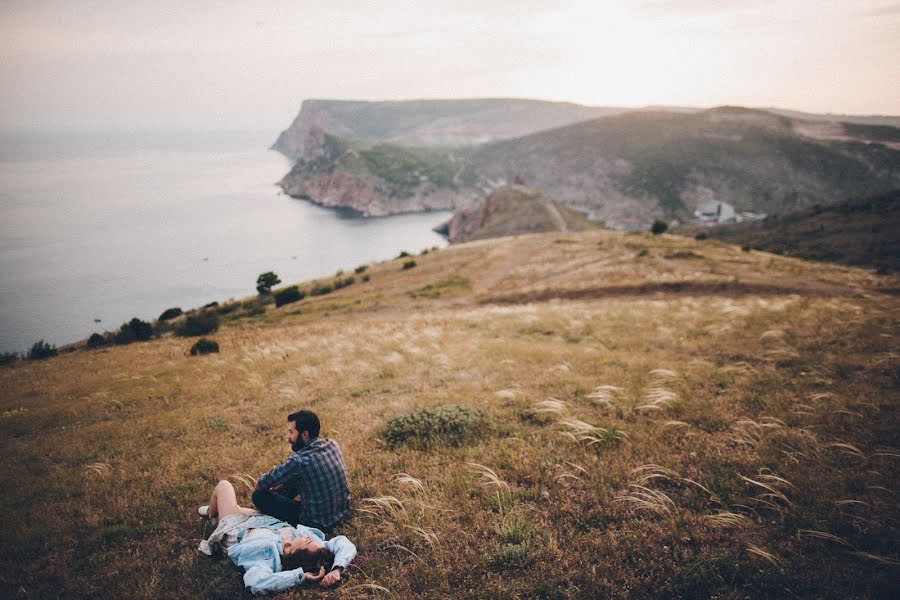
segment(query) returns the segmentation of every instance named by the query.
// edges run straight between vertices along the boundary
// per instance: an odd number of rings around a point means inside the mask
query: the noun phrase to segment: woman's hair
[[[322,546],[315,550],[302,549],[291,554],[282,556],[282,570],[289,570],[302,567],[304,572],[316,573],[322,565],[327,570],[332,566],[334,559],[334,554],[324,546]]]

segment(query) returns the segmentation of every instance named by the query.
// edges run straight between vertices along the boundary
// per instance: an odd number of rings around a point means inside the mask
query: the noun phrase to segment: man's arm
[[[289,459],[283,463],[276,466],[268,472],[260,476],[257,480],[256,485],[257,489],[270,489],[281,486],[296,490],[297,486],[293,483],[300,477],[300,468],[297,461]]]

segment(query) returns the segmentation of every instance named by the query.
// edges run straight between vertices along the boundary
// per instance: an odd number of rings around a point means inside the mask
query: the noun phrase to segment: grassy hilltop
[[[369,266],[370,281],[228,322],[216,335],[221,354],[188,357],[189,340],[172,337],[103,350],[79,351],[0,369],[0,441],[3,450],[0,591],[3,597],[245,598],[239,571],[228,560],[210,560],[195,551],[205,528],[195,512],[219,477],[231,479],[249,504],[249,481],[287,455],[285,414],[306,405],[323,417],[323,434],[340,440],[347,459],[356,511],[342,531],[357,543],[360,554],[338,591],[291,590],[282,597],[559,598],[864,598],[898,596],[898,418],[898,278],[844,266],[815,264],[711,241],[596,231],[531,235],[469,244]],[[420,436],[392,447],[380,434],[397,415],[451,404],[464,407],[459,446]],[[411,432],[434,433],[424,417]]]

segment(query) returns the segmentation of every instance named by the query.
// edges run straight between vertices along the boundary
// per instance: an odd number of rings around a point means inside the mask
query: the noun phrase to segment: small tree
[[[663,233],[668,230],[668,225],[663,221],[659,220],[655,220],[651,227],[651,234],[658,235]]]
[[[86,346],[88,348],[98,348],[106,345],[109,343],[106,337],[96,332],[91,334],[91,335],[87,341]]]
[[[27,355],[27,360],[36,360],[48,358],[57,355],[58,352],[55,346],[45,342],[44,340],[40,340],[32,346]]]
[[[280,278],[275,273],[271,271],[260,274],[257,280],[256,289],[260,295],[271,293],[271,288],[281,282]]]
[[[113,340],[118,344],[128,344],[132,342],[149,340],[153,335],[153,328],[151,324],[135,317],[128,322],[123,324],[115,335]]]

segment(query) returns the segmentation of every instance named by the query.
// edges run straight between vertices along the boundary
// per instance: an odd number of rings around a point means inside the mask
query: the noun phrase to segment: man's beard
[[[297,451],[301,449],[306,445],[298,435],[296,442],[292,442],[291,445],[292,451]]]

